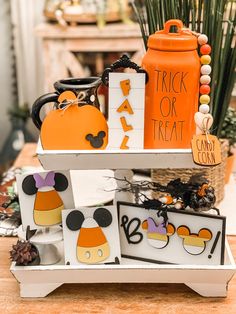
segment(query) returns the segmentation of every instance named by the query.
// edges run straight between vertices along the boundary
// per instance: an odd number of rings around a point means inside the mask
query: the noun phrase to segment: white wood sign
[[[188,211],[167,210],[168,219],[168,223],[164,225],[163,217],[157,215],[157,210],[149,209],[145,209],[142,205],[138,205],[121,202],[118,202],[118,212],[120,233],[121,249],[121,253],[122,257],[154,263],[188,264],[191,265],[217,265],[224,264],[225,234],[225,228],[226,218],[222,216],[210,215]]]
[[[27,226],[28,226],[33,230],[62,224],[62,216],[61,214],[63,209],[75,208],[70,175],[70,171],[43,171],[41,172],[24,174],[22,175],[17,175],[16,179],[20,205],[23,230],[26,230]]]
[[[117,212],[116,207],[112,206],[103,206],[99,207],[82,207],[77,209],[65,210],[62,212],[63,222],[64,245],[65,259],[65,264],[75,265],[84,264],[107,264],[120,263],[121,256],[120,253],[120,245],[118,225]]]
[[[109,133],[108,149],[143,149],[144,127],[144,112],[145,90],[145,73],[109,73],[109,113],[108,117]]]

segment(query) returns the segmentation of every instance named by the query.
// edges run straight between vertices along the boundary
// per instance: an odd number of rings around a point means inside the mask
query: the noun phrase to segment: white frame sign
[[[21,212],[22,224],[23,230],[27,230],[28,225],[31,230],[40,229],[44,229],[47,227],[51,227],[62,224],[62,209],[67,209],[75,207],[73,194],[70,173],[69,171],[38,171],[38,172],[16,175],[17,188]]]
[[[80,207],[77,209],[64,210],[62,213],[63,223],[64,247],[65,257],[65,264],[73,265],[111,264],[119,264],[121,259],[119,233],[118,227],[117,210],[115,206],[101,206],[99,207]]]
[[[225,230],[226,218],[218,215],[212,215],[183,210],[167,210],[168,222],[164,233],[162,217],[158,216],[158,211],[154,209],[146,209],[141,205],[122,202],[117,202],[121,247],[121,255],[126,258],[153,263],[188,264],[191,265],[220,265],[224,264],[225,236]]]

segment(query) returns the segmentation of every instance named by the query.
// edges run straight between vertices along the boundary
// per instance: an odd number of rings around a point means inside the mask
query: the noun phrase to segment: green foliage
[[[11,119],[17,118],[18,119],[23,119],[21,120],[26,121],[30,116],[30,111],[27,104],[23,104],[25,105],[21,107],[17,106],[11,108],[8,112],[9,115]]]
[[[203,33],[207,35],[209,39],[209,43],[212,47],[212,51],[211,55],[212,59],[211,66],[212,66],[211,83],[211,111],[214,118],[214,124],[212,129],[214,134],[220,135],[225,116],[229,105],[235,80],[236,48],[235,49],[236,17],[236,0],[142,0],[134,0],[132,4],[140,26],[144,43],[147,49],[147,44],[148,36],[158,30],[163,29],[165,21],[169,19],[181,19],[186,27],[188,27],[194,31]]]
[[[229,107],[226,113],[225,119],[222,125],[222,127],[220,135],[221,138],[225,138],[229,140],[229,144],[233,146],[236,142],[236,110],[230,107]]]

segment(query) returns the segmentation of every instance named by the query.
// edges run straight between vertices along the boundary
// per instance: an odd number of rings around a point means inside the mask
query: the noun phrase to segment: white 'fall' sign
[[[143,149],[144,117],[145,86],[145,73],[109,73],[109,114],[108,118],[109,130],[109,140],[108,149]]]

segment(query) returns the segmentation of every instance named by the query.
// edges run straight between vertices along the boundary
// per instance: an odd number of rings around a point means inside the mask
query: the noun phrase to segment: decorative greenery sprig
[[[25,105],[21,107],[19,106],[11,107],[13,108],[9,109],[8,113],[11,119],[17,118],[18,119],[23,119],[21,120],[26,121],[30,116],[30,111],[27,104],[23,104]]]
[[[136,203],[141,203],[149,208],[152,207],[162,209],[169,206],[172,207],[172,204],[166,205],[168,204],[163,203],[163,198],[157,199],[151,199],[143,192],[147,191],[158,192],[162,192],[166,195],[169,195],[174,199],[178,200],[182,202],[182,208],[190,207],[197,211],[208,210],[213,207],[216,199],[214,192],[214,188],[208,185],[200,176],[196,175],[197,176],[192,176],[188,182],[182,182],[181,179],[176,179],[171,181],[166,185],[159,184],[158,182],[152,182],[144,180],[142,181],[135,181],[131,182],[125,178],[121,179],[115,178],[115,180],[123,182],[125,184],[121,187],[117,187],[115,190],[119,192],[129,192],[134,194]]]
[[[225,119],[223,123],[221,132],[220,136],[221,138],[225,138],[229,140],[229,143],[232,147],[235,143],[236,145],[236,110],[233,108],[231,108],[229,107],[226,113]]]

